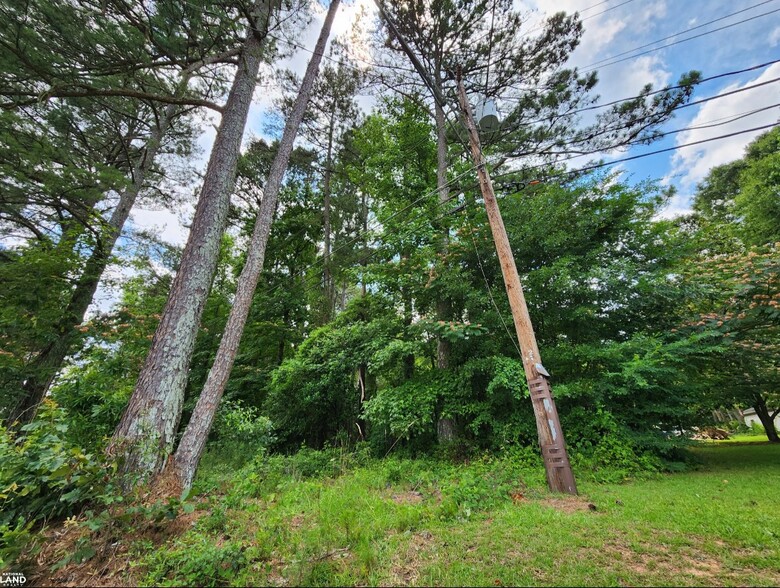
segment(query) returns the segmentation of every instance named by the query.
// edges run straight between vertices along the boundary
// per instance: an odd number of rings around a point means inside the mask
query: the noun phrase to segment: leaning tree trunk
[[[181,413],[188,373],[200,320],[216,270],[221,239],[226,225],[230,195],[233,189],[243,133],[255,87],[271,14],[277,0],[262,0],[253,7],[254,21],[248,29],[231,90],[226,103],[208,165],[188,240],[158,327],[132,396],[111,441],[109,451],[123,456],[123,471],[146,476],[160,471],[172,449]]]
[[[306,110],[332,24],[340,0],[332,0],[314,51],[308,66],[292,111],[286,123],[282,138],[268,177],[252,237],[246,262],[239,278],[232,309],[215,359],[193,413],[174,456],[174,472],[183,488],[190,488],[213,421],[231,371],[263,264],[268,239],[281,184],[292,150],[295,137]]]
[[[121,192],[118,203],[106,225],[100,240],[93,250],[71,295],[68,305],[56,325],[54,340],[35,357],[28,368],[29,375],[21,386],[23,395],[9,416],[8,423],[16,422],[23,424],[32,420],[41,402],[79,335],[77,328],[82,323],[87,310],[93,299],[101,278],[109,262],[117,240],[158,153],[163,137],[176,113],[176,106],[170,103],[165,109],[157,124],[153,128],[143,153],[133,165],[133,182]],[[187,76],[181,83],[186,85]]]
[[[780,438],[775,426],[774,420],[778,414],[778,410],[771,414],[762,395],[756,395],[754,399],[753,407],[764,428],[766,434],[769,441],[773,443],[780,443]]]

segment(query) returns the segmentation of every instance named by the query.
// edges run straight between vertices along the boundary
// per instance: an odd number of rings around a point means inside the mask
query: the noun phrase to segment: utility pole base
[[[528,381],[532,404],[533,402],[536,414],[547,414],[548,424],[553,435],[553,442],[544,442],[540,440],[542,456],[544,460],[548,480],[548,486],[552,491],[577,495],[577,488],[563,439],[556,437],[557,428],[555,424],[558,420],[557,411],[555,406],[549,381],[544,376]]]

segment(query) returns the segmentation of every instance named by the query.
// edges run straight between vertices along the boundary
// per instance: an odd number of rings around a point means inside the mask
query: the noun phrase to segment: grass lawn
[[[759,435],[751,434],[734,434],[728,439],[724,440],[714,441],[716,443],[767,443],[768,441],[767,437],[763,434]]]
[[[594,586],[679,585],[780,586],[780,525],[776,510],[780,500],[780,446],[767,444],[706,444],[692,450],[703,464],[694,471],[663,475],[617,484],[595,483],[587,472],[578,472],[581,497],[552,496],[545,491],[542,472],[515,458],[477,460],[460,466],[429,460],[372,460],[345,468],[340,475],[304,477],[305,468],[287,472],[261,460],[241,471],[207,470],[196,486],[197,510],[175,522],[182,532],[162,540],[137,539],[122,556],[128,561],[107,583],[159,585],[409,585],[432,586],[561,585]],[[344,464],[330,463],[337,471]]]

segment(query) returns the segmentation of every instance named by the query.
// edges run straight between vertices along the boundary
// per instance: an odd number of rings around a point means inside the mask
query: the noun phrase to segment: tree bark
[[[753,407],[765,430],[768,440],[773,443],[780,443],[780,438],[775,426],[774,419],[778,412],[770,413],[766,404],[765,400],[762,395],[757,394],[754,398]]]
[[[330,258],[331,250],[331,194],[332,156],[334,129],[333,113],[332,113],[329,126],[326,159],[326,166],[323,179],[323,224],[324,240],[323,263],[323,275],[326,309],[324,319],[324,323],[329,322],[332,317],[335,305],[335,297],[332,281],[331,262]]]
[[[172,448],[181,413],[188,373],[200,320],[216,270],[221,239],[226,225],[230,195],[233,189],[243,133],[254,90],[270,19],[276,0],[260,0],[251,11],[256,21],[250,24],[230,93],[224,108],[221,122],[211,154],[188,240],[160,322],[153,338],[151,347],[128,405],[113,436],[109,451],[122,454],[124,458],[123,470],[144,477],[159,472]]]
[[[183,488],[190,488],[214,418],[232,368],[263,264],[270,229],[283,176],[286,170],[295,137],[305,112],[340,0],[332,0],[313,54],[308,66],[292,111],[286,123],[283,135],[267,181],[255,226],[246,263],[240,275],[233,305],[217,354],[191,418],[175,454],[173,462],[175,473]]]
[[[82,323],[87,310],[93,299],[101,278],[110,260],[115,245],[138,195],[144,186],[146,177],[153,164],[165,134],[177,110],[175,104],[168,104],[158,122],[153,128],[143,153],[133,165],[133,182],[120,195],[118,203],[106,225],[99,243],[95,246],[73,291],[66,309],[55,327],[55,339],[34,358],[29,367],[29,375],[22,385],[23,396],[11,412],[8,421],[23,424],[31,421],[45,395],[78,337],[77,327]],[[180,85],[186,87],[187,75]]]
[[[437,100],[435,106],[435,119],[437,135],[437,184],[440,204],[445,203],[449,198],[449,188],[447,182],[447,152],[446,121],[445,112]],[[457,435],[454,419],[439,417],[437,424],[437,438],[440,443],[445,443],[453,441]],[[437,338],[437,368],[446,370],[450,364],[451,344],[441,336]],[[437,320],[450,320],[452,310],[448,300],[442,297],[437,302],[436,308]],[[446,254],[449,243],[449,232],[445,226],[442,230],[439,246],[439,254]]]

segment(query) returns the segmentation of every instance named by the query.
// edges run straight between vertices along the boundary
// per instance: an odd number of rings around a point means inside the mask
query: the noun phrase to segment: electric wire
[[[611,0],[602,0],[602,1],[595,4],[582,9],[580,9],[576,12],[586,12],[595,8],[602,5],[606,4]]]
[[[735,94],[751,90],[780,81],[780,77],[778,77],[731,91],[698,100],[680,105],[670,110],[670,112],[675,112],[682,109],[701,104],[728,97]],[[565,143],[562,147],[584,143],[602,135],[623,130],[629,128],[625,123],[618,125],[604,128],[585,137]],[[689,130],[694,130],[695,126],[661,133],[650,138],[659,138],[667,135]],[[636,139],[618,147],[642,144],[644,140],[640,139]],[[519,154],[515,154],[514,157],[521,155],[531,155],[531,151]],[[771,106],[759,110],[759,111],[768,109],[773,107]],[[558,151],[562,153],[567,153],[564,151]]]
[[[625,57],[602,63],[597,67],[586,66],[581,73],[587,73],[623,62],[627,61],[667,48],[689,41],[731,28],[775,13],[780,12],[780,8],[763,13],[720,27],[689,37],[675,41]]]
[[[772,123],[763,125],[726,134],[674,146],[662,149],[601,163],[591,165],[558,174],[553,174],[548,176],[543,180],[538,180],[538,182],[569,176],[578,175],[598,169],[622,163],[669,152],[673,152],[683,148],[711,142],[758,131],[779,127],[780,123]],[[510,171],[496,175],[493,179],[496,179],[524,172],[530,169],[535,169],[546,166],[542,164],[523,169]],[[563,159],[555,163],[561,163],[584,156],[582,155],[577,155],[572,157]]]
[[[780,102],[773,105],[733,115],[719,119],[714,119],[700,125],[692,126],[665,132],[653,137],[653,139],[659,139],[663,137],[683,132],[713,128],[726,125],[770,109],[780,107]],[[573,154],[568,157],[562,158],[553,162],[555,165],[568,162],[572,160],[607,151],[606,149],[594,149],[594,150]],[[537,169],[548,166],[550,164],[544,163],[528,167],[517,171],[525,171],[533,169]],[[642,139],[625,145],[630,147],[643,144]],[[577,173],[583,170],[574,170],[568,173]],[[535,154],[551,155],[551,153],[537,153]],[[715,122],[719,120],[724,122]]]
[[[692,84],[694,87],[703,83],[749,72],[768,67],[775,64],[780,63],[780,59],[776,59],[746,68],[726,72],[703,78]],[[597,110],[626,102],[638,98],[635,96],[618,99],[608,102],[580,108],[559,115],[558,118],[563,118],[590,111]],[[647,97],[686,87],[685,85],[677,85],[649,92],[643,97]],[[544,122],[549,122],[549,118],[540,118],[523,123],[523,126]],[[521,100],[518,98],[510,97],[506,97],[501,100]],[[717,95],[709,99],[714,99],[721,95]]]
[[[518,356],[522,358],[522,352],[516,339],[516,335],[511,332],[494,298],[490,284],[485,271],[479,251],[477,243],[474,237],[474,228],[468,215],[465,216],[469,232],[470,239],[473,245],[478,265],[480,272],[483,277],[487,290],[488,296],[510,340],[517,351]]]
[[[584,67],[590,68],[598,65],[603,62],[609,61],[637,51],[671,39],[682,34],[696,30],[735,16],[761,6],[776,1],[774,0],[765,0],[748,7],[731,13],[709,21],[651,42],[599,60]]]
[[[580,22],[586,21],[621,7],[627,4],[634,2],[636,0],[626,0],[621,3],[589,16],[581,19]],[[540,24],[530,29],[519,38],[525,39],[531,36],[531,34],[544,28],[545,27]],[[573,11],[576,13],[582,13],[607,3],[610,0],[605,0],[596,4],[583,9]]]
[[[594,14],[581,19],[581,22],[583,22],[604,14],[611,11],[633,2],[634,0],[626,0],[618,4],[611,7]],[[582,11],[576,11],[578,12],[582,12],[590,9],[585,9]]]

